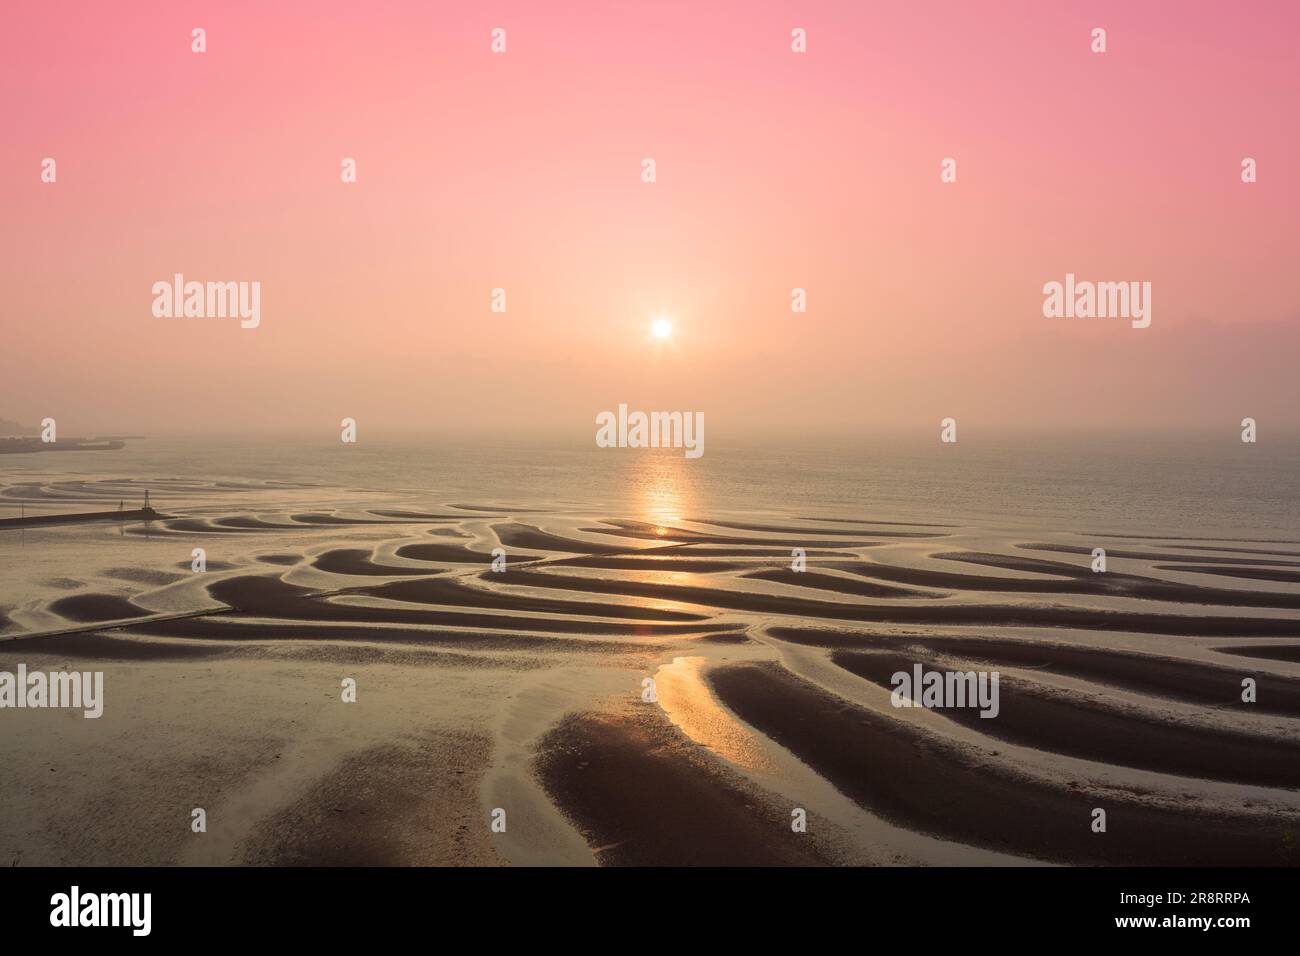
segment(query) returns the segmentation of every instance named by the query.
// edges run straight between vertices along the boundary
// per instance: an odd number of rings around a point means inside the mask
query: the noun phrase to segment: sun
[[[652,322],[651,331],[655,338],[663,340],[669,339],[673,333],[673,325],[671,320],[666,317],[659,317]]]

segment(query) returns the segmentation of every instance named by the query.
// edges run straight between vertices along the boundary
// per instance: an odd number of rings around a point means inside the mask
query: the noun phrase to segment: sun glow
[[[673,333],[673,325],[671,319],[664,317],[658,317],[652,322],[651,331],[654,337],[661,340],[665,340],[671,337]]]

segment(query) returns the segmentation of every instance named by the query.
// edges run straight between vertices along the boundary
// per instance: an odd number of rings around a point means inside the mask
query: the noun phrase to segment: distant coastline
[[[86,451],[119,450],[124,447],[127,440],[141,439],[145,436],[131,436],[75,437],[47,443],[38,437],[0,437],[0,454],[18,454],[51,451]]]

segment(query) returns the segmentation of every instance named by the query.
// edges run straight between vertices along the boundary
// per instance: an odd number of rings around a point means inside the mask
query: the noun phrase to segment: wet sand
[[[1295,789],[1300,787],[1300,740],[1269,739],[1207,727],[1164,722],[1159,716],[1063,697],[1050,687],[1008,674],[1000,674],[1000,711],[995,717],[985,718],[974,708],[954,708],[943,711],[945,717],[995,738],[1074,757],[1180,775]],[[884,688],[893,690],[892,674],[911,672],[915,663],[942,674],[966,669],[946,667],[926,655],[835,651],[830,658],[837,665]]]
[[[653,598],[748,612],[775,613],[816,619],[849,620],[887,624],[918,624],[944,626],[1049,627],[1138,632],[1154,634],[1232,637],[1267,636],[1300,636],[1300,618],[1230,617],[1087,610],[1070,607],[1015,605],[953,605],[933,607],[833,603],[772,595],[649,582],[576,578],[542,571],[516,570],[511,582],[532,587]],[[1179,589],[1187,603],[1194,603],[1194,588]]]
[[[819,630],[773,627],[767,632],[778,639],[828,648],[911,647],[946,655],[984,667],[1024,667],[1043,673],[1072,676],[1157,697],[1184,701],[1215,708],[1241,705],[1241,680],[1245,674],[1258,682],[1260,699],[1252,706],[1260,712],[1300,717],[1300,679],[1281,678],[1262,672],[1212,666],[1163,657],[1122,653],[1096,648],[1034,642],[1012,642],[973,638],[882,638],[843,632],[832,634]],[[1244,654],[1253,648],[1226,648],[1227,653]]]
[[[814,686],[783,674],[775,665],[718,667],[708,679],[722,701],[742,718],[785,746],[859,803],[900,824],[944,837],[1047,860],[1116,865],[1195,865],[1240,866],[1294,863],[1295,852],[1284,836],[1300,823],[1300,815],[1273,820],[1207,815],[1167,808],[1155,809],[1114,794],[1103,799],[1069,788],[1048,786],[1004,773],[955,748],[818,691]],[[1090,831],[1090,811],[1099,805],[1108,812],[1108,830],[1104,835]]]
[[[149,480],[167,495],[169,514],[140,527],[70,526],[24,532],[21,560],[5,564],[0,666],[105,671],[104,718],[37,710],[5,712],[15,732],[0,740],[0,858],[5,863],[383,865],[716,865],[953,864],[1296,865],[1300,812],[1300,588],[1293,545],[1141,536],[1107,538],[1110,573],[1091,573],[1092,535],[987,529],[936,516],[933,523],[839,515],[728,514],[664,520],[487,502],[476,504],[284,483]],[[988,721],[972,710],[904,710],[890,706],[890,675],[918,663],[939,670],[1000,670],[1000,716]],[[138,493],[136,483],[76,480],[7,485],[6,498],[89,508]],[[206,835],[188,828],[194,806],[210,813]],[[207,572],[191,572],[191,548],[207,549]],[[808,832],[791,830],[793,809],[807,810]],[[1107,810],[1107,832],[1090,829],[1095,807]],[[506,551],[506,571],[489,570],[494,547]],[[490,827],[498,808],[511,820],[506,833]],[[792,548],[803,548],[807,570],[791,569]],[[346,679],[357,681],[355,704],[340,697]],[[1256,700],[1242,700],[1243,680],[1253,681]]]
[[[490,750],[491,741],[481,735],[433,735],[429,739],[378,746],[348,756],[340,767],[304,792],[297,800],[260,822],[243,847],[240,863],[251,865],[306,866],[476,866],[501,864],[474,812],[476,794]]]
[[[1260,646],[1230,647],[1222,648],[1223,653],[1286,662],[1300,662],[1300,645],[1264,645]]]
[[[662,714],[652,708],[640,715],[577,714],[566,719],[542,740],[536,768],[548,792],[574,820],[592,848],[597,861],[606,865],[667,866],[768,866],[829,864],[835,862],[806,834],[792,832],[790,810],[769,797],[763,799],[726,774],[721,765],[709,765],[674,730]]]

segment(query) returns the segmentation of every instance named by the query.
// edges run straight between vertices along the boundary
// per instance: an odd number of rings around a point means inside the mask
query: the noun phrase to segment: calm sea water
[[[768,440],[731,444],[710,439],[703,458],[690,460],[674,450],[599,449],[589,440],[369,437],[355,445],[287,439],[150,438],[116,452],[52,453],[0,458],[0,478],[6,485],[39,480],[120,478],[306,482],[335,488],[362,489],[420,501],[548,508],[664,520],[746,513],[876,520],[918,520],[1028,529],[1187,536],[1300,538],[1300,443],[1241,444],[1230,431],[1226,436],[1059,437],[965,440],[954,445],[886,437]],[[159,507],[179,510],[205,502],[159,501]]]

